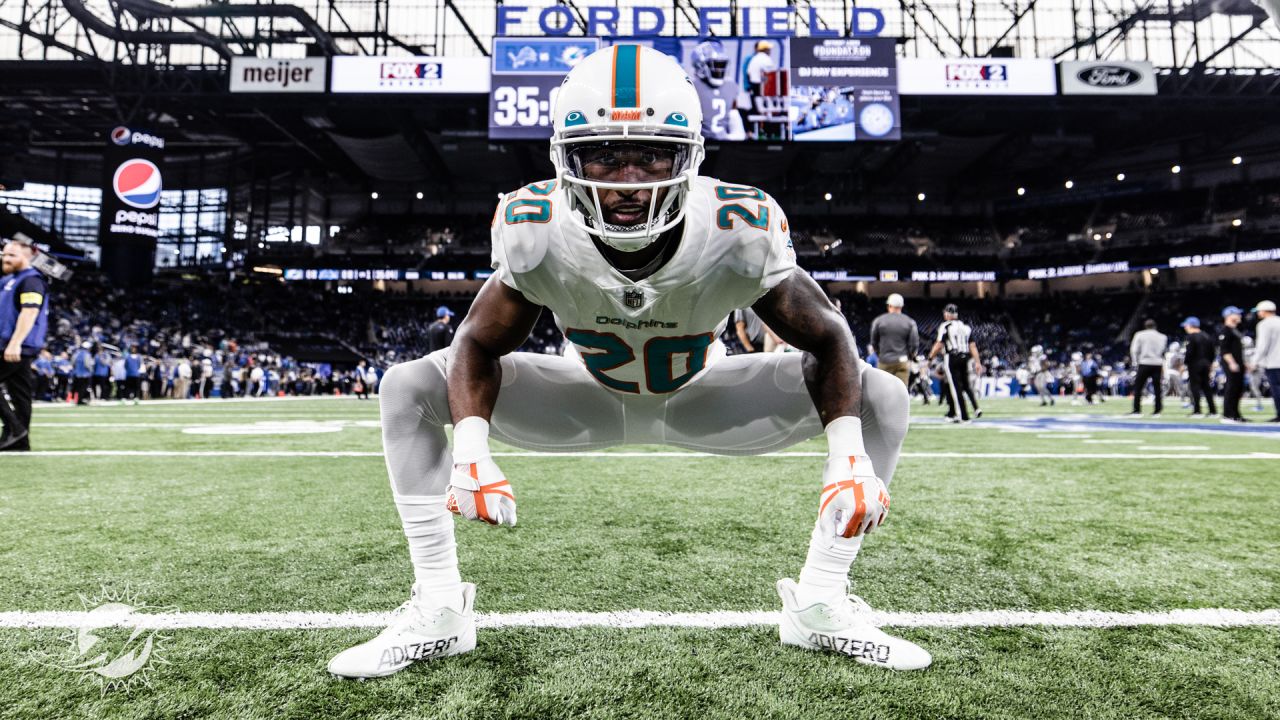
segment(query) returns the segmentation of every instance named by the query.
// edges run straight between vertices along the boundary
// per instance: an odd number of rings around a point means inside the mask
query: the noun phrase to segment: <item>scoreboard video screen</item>
[[[496,37],[493,42],[491,87],[489,101],[489,137],[495,140],[549,138],[555,97],[564,76],[581,60],[599,48],[616,43],[642,44],[673,56],[692,77],[702,103],[703,135],[710,141],[821,141],[898,140],[901,136],[895,45],[892,38],[645,37],[636,39],[576,37],[572,38]]]

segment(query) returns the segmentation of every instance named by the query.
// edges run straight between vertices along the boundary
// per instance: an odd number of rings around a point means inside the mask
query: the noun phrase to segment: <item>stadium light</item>
[[[1243,158],[1237,155],[1232,158],[1232,165],[1239,165],[1243,163]]]
[[[265,247],[265,244],[261,242],[260,241],[257,245],[258,248],[261,249]]]
[[[227,251],[226,247],[225,246],[221,246],[220,248],[220,252],[222,253],[226,253]]]
[[[917,199],[918,201],[923,202],[926,198],[926,194],[923,192],[921,192],[917,194]]]
[[[1017,190],[1017,195],[1020,196],[1024,196],[1026,193],[1026,189],[1023,187],[1018,187]]]
[[[1242,220],[1239,218],[1234,218],[1231,223],[1233,227],[1240,227],[1242,224]]]
[[[1126,177],[1125,173],[1121,172],[1116,175],[1116,180],[1120,182],[1124,181]]]
[[[1150,274],[1154,276],[1159,274],[1159,268],[1151,268],[1150,273]]]
[[[1067,189],[1072,189],[1074,186],[1074,181],[1069,179],[1065,181],[1064,186]]]
[[[375,191],[370,194],[371,199],[376,200],[379,198],[379,193]]]
[[[423,200],[424,196],[423,192],[420,191],[416,193],[416,198],[419,200]]]
[[[832,193],[828,192],[824,194],[824,200],[829,201],[831,201],[832,197]]]
[[[1102,239],[1102,235],[1100,233],[1096,233],[1092,235],[1094,241],[1099,241]]]
[[[1179,174],[1180,173],[1182,169],[1180,165],[1173,165],[1171,168],[1171,173],[1175,174]]]

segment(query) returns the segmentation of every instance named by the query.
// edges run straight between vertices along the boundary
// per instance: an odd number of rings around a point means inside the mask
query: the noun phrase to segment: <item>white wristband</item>
[[[453,440],[453,458],[455,463],[469,463],[476,462],[490,456],[490,451],[488,443],[489,423],[478,416],[470,416],[457,422],[454,427]]]
[[[826,426],[825,431],[828,441],[829,455],[866,455],[862,431],[862,424],[860,418],[853,416],[843,416],[834,420]]]

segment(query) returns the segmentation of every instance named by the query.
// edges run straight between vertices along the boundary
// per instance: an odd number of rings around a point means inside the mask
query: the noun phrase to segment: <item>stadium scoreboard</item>
[[[584,58],[604,46],[626,43],[641,44],[670,55],[689,73],[704,105],[703,135],[710,141],[805,141],[898,140],[901,136],[895,40],[876,37],[831,38],[809,37],[504,37],[493,38],[489,92],[489,138],[496,140],[545,139],[551,136],[556,95],[565,75]]]

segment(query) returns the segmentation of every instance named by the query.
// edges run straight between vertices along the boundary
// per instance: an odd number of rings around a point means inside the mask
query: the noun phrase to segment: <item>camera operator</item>
[[[0,451],[25,451],[30,449],[28,434],[31,420],[33,391],[35,382],[32,363],[44,345],[48,322],[47,283],[40,272],[31,266],[36,252],[31,245],[11,240],[4,244],[0,257],[0,330],[0,347],[4,347],[0,364],[0,420],[4,425],[4,434],[0,436]]]

